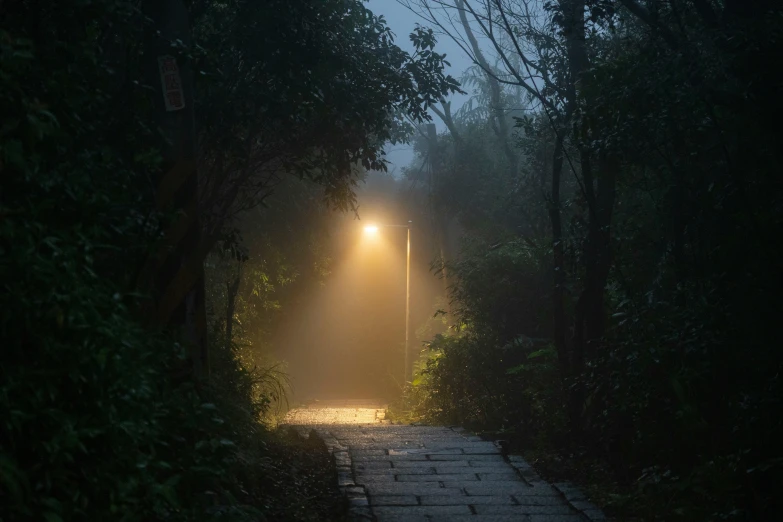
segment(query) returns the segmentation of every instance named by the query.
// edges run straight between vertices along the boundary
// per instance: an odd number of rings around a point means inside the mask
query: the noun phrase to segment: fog
[[[363,230],[366,224],[405,225],[411,218],[411,298],[410,349],[412,356],[417,355],[431,332],[425,329],[437,308],[436,301],[443,293],[443,282],[429,270],[435,251],[431,232],[426,219],[422,222],[412,215],[411,206],[400,200],[400,188],[404,185],[389,175],[373,173],[358,191],[359,216],[349,213],[337,215],[330,237],[334,254],[330,274],[321,287],[307,289],[299,299],[300,309],[286,315],[274,342],[277,357],[286,361],[292,384],[291,401],[346,398],[393,398],[400,393],[403,376],[405,336],[407,229],[402,227],[380,227],[376,234],[368,234]]]
[[[406,273],[406,228],[381,228],[374,238],[363,233],[364,225],[371,223],[394,225],[404,225],[412,219],[411,241],[410,354],[414,360],[423,348],[422,343],[444,328],[443,319],[432,318],[435,312],[446,307],[445,283],[429,269],[438,253],[424,184],[413,184],[402,176],[403,170],[416,162],[412,144],[388,144],[386,150],[389,174],[371,173],[366,182],[358,187],[359,216],[349,212],[335,216],[329,240],[334,251],[330,273],[322,287],[304,289],[297,298],[298,309],[285,314],[272,343],[277,358],[285,362],[292,386],[289,399],[293,403],[303,400],[353,398],[393,398],[400,394],[404,375]],[[366,5],[377,15],[382,15],[395,35],[397,44],[409,53],[415,51],[408,37],[417,24],[429,25],[404,5],[394,0],[369,0]],[[453,40],[442,34],[438,36],[437,52],[446,54],[450,65],[446,72],[458,79],[473,63]],[[469,93],[449,97],[455,111],[470,97]],[[432,121],[439,133],[447,130],[443,122],[432,112]]]

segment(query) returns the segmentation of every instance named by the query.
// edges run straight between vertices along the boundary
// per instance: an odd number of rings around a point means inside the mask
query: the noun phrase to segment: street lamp
[[[403,383],[407,381],[409,374],[409,339],[410,317],[410,267],[411,245],[411,231],[412,221],[408,221],[407,225],[368,225],[364,227],[365,234],[370,235],[374,235],[378,233],[380,227],[389,228],[407,228],[407,245],[406,268],[406,313],[405,336],[404,365],[404,376]]]

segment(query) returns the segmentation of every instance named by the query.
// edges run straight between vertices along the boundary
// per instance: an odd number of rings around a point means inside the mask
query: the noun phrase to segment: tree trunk
[[[598,344],[605,333],[606,324],[605,309],[605,288],[611,267],[611,239],[610,228],[614,202],[616,178],[619,170],[619,161],[603,151],[599,155],[599,172],[596,191],[586,189],[588,199],[592,200],[587,237],[584,246],[585,283],[576,306],[574,324],[574,353],[572,373],[574,380],[570,389],[569,406],[569,413],[571,428],[574,433],[580,433],[582,426],[582,411],[585,391],[579,377],[584,369],[585,361],[595,356]],[[586,187],[593,185],[592,168],[587,158],[583,158],[583,176]]]
[[[558,356],[561,373],[564,378],[570,374],[570,357],[566,343],[566,323],[564,305],[565,268],[564,257],[564,250],[562,242],[562,229],[560,199],[560,190],[563,161],[563,150],[564,142],[563,133],[559,132],[557,136],[552,159],[551,199],[549,209],[550,222],[552,228],[553,266],[553,337]]]
[[[509,164],[513,176],[516,172],[518,159],[511,146],[509,138],[509,128],[502,97],[502,89],[500,83],[493,75],[488,72],[493,70],[487,61],[475,36],[468,20],[464,0],[456,0],[455,4],[465,33],[468,38],[476,60],[485,72],[485,77],[489,85],[491,112],[490,122]]]
[[[225,331],[227,344],[230,345],[232,341],[234,319],[236,303],[236,299],[241,279],[241,268],[237,273],[235,278],[231,281],[226,282],[227,297],[226,310],[226,322]]]
[[[572,433],[576,435],[582,432],[582,413],[585,397],[585,391],[581,378],[587,360],[595,355],[597,342],[605,335],[604,295],[611,264],[610,226],[615,196],[615,185],[619,163],[604,150],[598,152],[598,172],[596,177],[592,163],[594,151],[587,145],[592,139],[590,125],[584,114],[574,122],[574,138],[579,147],[584,195],[588,209],[588,231],[583,246],[583,260],[585,271],[584,284],[575,308],[572,365],[570,370],[569,417]],[[579,107],[580,84],[584,73],[590,66],[586,45],[585,0],[562,0],[560,4],[563,12],[563,26],[566,42],[569,70],[568,99],[573,108]]]
[[[432,111],[435,112],[447,127],[456,145],[462,145],[462,139],[451,114],[451,102],[446,101],[445,99],[441,99],[442,111],[435,105],[431,106]]]
[[[611,267],[611,224],[616,188],[616,180],[619,169],[619,160],[603,150],[599,155],[599,165],[600,169],[597,185],[595,207],[588,232],[588,251],[586,257],[586,288],[588,292],[587,308],[584,315],[585,323],[585,354],[589,357],[595,354],[595,342],[605,334],[605,323],[604,302],[605,288]]]
[[[427,124],[428,161],[431,180],[431,198],[435,198],[433,202],[435,234],[440,261],[439,276],[442,282],[443,291],[447,304],[447,312],[450,312],[448,296],[449,281],[446,263],[450,253],[447,245],[448,235],[448,213],[447,206],[439,197],[442,192],[442,188],[444,181],[440,176],[441,172],[439,168],[439,155],[436,128],[434,124]],[[448,112],[448,107],[444,102],[444,109]]]

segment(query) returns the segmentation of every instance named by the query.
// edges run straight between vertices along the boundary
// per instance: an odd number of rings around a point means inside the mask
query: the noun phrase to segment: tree
[[[494,121],[504,121],[500,98],[500,83],[523,89],[542,110],[556,137],[551,166],[551,183],[548,196],[552,239],[554,284],[553,301],[553,334],[564,376],[572,378],[583,371],[586,351],[603,336],[604,325],[603,291],[608,277],[611,254],[610,231],[617,160],[591,144],[601,143],[597,136],[589,134],[583,120],[590,102],[581,88],[585,71],[590,67],[584,1],[563,0],[555,5],[528,1],[476,3],[469,0],[460,0],[452,6],[426,1],[417,2],[422,15],[452,37],[484,73],[490,86],[495,114]],[[566,271],[561,206],[561,181],[564,158],[582,193],[586,204],[587,235],[583,240],[581,257],[585,270],[573,317],[573,338],[568,340],[565,306]],[[490,66],[473,33],[475,28],[481,33],[503,67],[500,71]],[[579,428],[579,409],[583,398],[575,387],[572,412],[574,430]],[[560,29],[558,34],[548,33],[548,23],[555,23]],[[452,22],[454,11],[459,19],[460,33]],[[572,158],[568,148],[578,151],[579,162]],[[594,163],[599,167],[599,174],[594,173]]]
[[[428,418],[515,430],[521,448],[557,446],[560,459],[576,461],[581,469],[609,469],[626,489],[612,506],[620,518],[636,516],[651,520],[772,520],[778,511],[775,485],[781,482],[779,435],[783,429],[779,416],[781,359],[775,318],[781,312],[778,285],[782,198],[775,152],[780,141],[776,86],[781,73],[764,58],[781,55],[780,6],[769,3],[619,1],[536,3],[532,2],[463,2],[476,35],[480,30],[503,68],[484,72],[515,86],[524,81],[538,111],[520,120],[521,172],[546,170],[551,224],[539,243],[555,240],[552,250],[554,308],[534,304],[510,324],[505,315],[530,293],[545,301],[551,294],[535,289],[536,258],[521,239],[494,243],[492,233],[476,233],[455,270],[455,307],[467,328],[463,337],[436,339],[418,396]],[[432,19],[459,40],[457,3],[427,2]],[[541,175],[526,179],[520,194],[540,195]],[[541,340],[531,339],[530,332],[554,322],[554,331]],[[480,201],[483,193],[471,186],[461,207]],[[551,372],[555,353],[560,355],[560,374]],[[461,141],[472,141],[453,117]],[[455,168],[454,185],[462,185],[463,174]],[[478,176],[482,167],[472,165],[466,170]],[[519,55],[522,65],[516,68],[510,58]]]
[[[334,201],[350,208],[353,165],[382,163],[381,143],[395,132],[392,108],[422,115],[428,96],[443,95],[457,84],[438,72],[442,57],[429,52],[435,43],[426,31],[419,32],[421,54],[415,58],[400,52],[389,39],[385,25],[353,2],[187,2],[194,32],[191,46],[188,31],[157,34],[157,29],[185,21],[152,8],[174,6],[173,2],[43,0],[2,4],[0,100],[4,121],[0,143],[0,269],[3,345],[0,355],[0,409],[5,413],[0,438],[0,517],[4,520],[204,520],[212,518],[325,519],[280,485],[301,484],[288,463],[265,467],[265,462],[285,462],[277,441],[258,420],[269,403],[253,393],[254,378],[233,353],[214,343],[210,361],[218,377],[206,383],[196,377],[179,333],[151,326],[142,319],[148,293],[156,300],[157,326],[183,324],[182,305],[198,286],[204,256],[216,240],[227,240],[236,201],[249,202],[270,171],[277,177],[297,173],[322,182]],[[195,91],[185,86],[185,109],[162,114],[160,54],[173,56],[183,81],[189,68],[196,74]],[[306,67],[285,61],[288,56],[306,57],[315,50],[326,68],[306,79]],[[229,32],[209,39],[211,23],[255,38],[245,47]],[[193,138],[197,138],[197,163],[169,170],[172,162],[191,158]],[[196,208],[194,166],[206,191]],[[389,90],[362,91],[379,78],[390,83]],[[225,144],[238,144],[245,137],[253,157],[243,149],[220,149]],[[242,125],[263,124],[262,131],[243,133]],[[173,132],[169,124],[181,116],[184,124]],[[221,121],[214,109],[232,117]],[[196,132],[189,123],[195,108]],[[232,137],[218,144],[222,131]],[[213,109],[205,101],[226,103]],[[220,132],[212,122],[228,124]]]
[[[404,113],[415,122],[427,119],[426,107],[434,100],[458,89],[457,82],[443,73],[445,57],[434,52],[434,33],[418,28],[411,36],[417,51],[412,57],[398,48],[383,20],[375,16],[358,1],[311,2],[304,1],[268,3],[199,1],[191,3],[195,47],[188,45],[190,35],[163,44],[169,49],[181,45],[180,62],[190,64],[205,49],[194,66],[201,78],[192,101],[198,111],[197,152],[200,183],[198,209],[189,209],[190,218],[170,227],[166,243],[176,246],[185,241],[185,250],[174,256],[163,256],[151,264],[170,266],[158,299],[159,319],[165,324],[203,279],[203,260],[239,213],[261,203],[287,174],[321,183],[328,200],[343,211],[353,207],[353,189],[360,168],[384,169],[383,146],[389,139],[400,139],[398,118]],[[161,25],[185,14],[182,10],[161,13]],[[163,170],[176,179],[168,164]]]

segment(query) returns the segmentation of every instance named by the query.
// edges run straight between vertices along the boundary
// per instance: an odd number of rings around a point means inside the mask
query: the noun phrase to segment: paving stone
[[[349,464],[351,460],[350,454],[346,451],[336,451],[338,452],[334,452],[334,456],[339,466],[343,461],[347,461]]]
[[[357,507],[349,509],[349,519],[356,522],[363,521],[372,521],[373,517],[372,513],[369,507]]]
[[[355,476],[386,475],[427,475],[431,473],[435,473],[435,468],[433,467],[428,468],[424,467],[419,468],[394,468],[372,469],[368,469],[356,470]],[[454,473],[454,468],[449,468],[449,472]],[[469,468],[464,468],[466,472]]]
[[[505,463],[501,455],[486,454],[454,455],[439,455],[430,455],[428,460],[437,461],[447,461],[464,460],[476,462],[480,461]]]
[[[531,467],[529,463],[522,457],[517,455],[510,455],[506,458],[513,464],[519,467],[524,467],[529,468]]]
[[[469,461],[450,461],[446,462],[436,461],[400,461],[398,462],[394,462],[394,468],[402,469],[435,467],[439,469],[454,468],[465,468],[469,467]]]
[[[357,497],[355,498],[350,498],[349,501],[351,508],[357,508],[368,507],[369,505],[368,499],[365,497]]]
[[[517,473],[516,469],[511,466],[507,463],[501,460],[499,461],[480,461],[472,460],[473,455],[469,457],[468,461],[473,468],[483,468],[485,469],[475,471],[478,472],[488,472],[509,471]]]
[[[386,516],[422,516],[433,516],[456,515],[464,514],[469,515],[473,513],[468,506],[454,505],[448,506],[381,506],[373,508],[373,512],[381,521]]]
[[[437,465],[433,467],[439,475],[467,474],[475,475],[471,468],[467,466],[441,466]]]
[[[500,482],[486,483],[478,482],[467,484],[464,486],[468,495],[512,494],[516,496],[558,496],[558,493],[553,489],[548,490],[530,487],[522,482],[512,482]],[[459,487],[455,484],[444,482],[444,487]]]
[[[389,484],[382,484],[378,483],[372,484],[366,486],[369,495],[435,495],[439,496],[448,495],[465,495],[461,488],[450,487],[448,488],[440,487],[438,483],[401,483],[396,482]]]
[[[570,515],[558,515],[536,514],[530,514],[529,517],[529,522],[585,522],[585,520],[582,516],[578,514]]]
[[[463,454],[463,450],[461,448],[441,449],[418,448],[409,450],[403,449],[389,449],[389,456],[424,456],[426,459],[426,455],[459,455]]]
[[[511,505],[515,504],[514,500],[510,495],[502,496],[476,496],[472,497],[466,496],[435,496],[423,495],[419,497],[422,505],[479,505],[483,504],[502,505]]]
[[[576,515],[577,513],[568,506],[564,504],[544,506],[496,505],[498,504],[481,504],[475,506],[476,513],[480,515],[489,514],[506,514],[529,515],[535,514],[554,515]]]
[[[526,480],[533,482],[538,482],[542,481],[542,480],[535,471],[530,468],[516,468],[520,475]]]
[[[434,448],[450,448],[455,447],[463,449],[470,448],[490,448],[497,449],[494,443],[487,441],[472,442],[467,440],[463,437],[458,438],[452,437],[444,437],[440,442],[434,438],[430,438],[427,443],[427,447]]]
[[[583,501],[587,500],[586,496],[582,493],[580,489],[571,483],[565,482],[566,483],[561,482],[552,484],[552,486],[561,492],[570,502]],[[586,506],[585,509],[592,509],[596,506]]]
[[[354,485],[353,475],[348,471],[338,471],[338,486],[347,486]]]
[[[385,485],[392,484],[396,482],[396,477],[392,475],[391,476],[381,475],[370,475],[366,476],[357,476],[355,480],[356,484],[368,487],[371,486],[379,486]]]
[[[476,455],[500,455],[500,451],[496,448],[464,448],[463,450],[464,454],[473,456]]]
[[[389,475],[391,476],[401,474],[411,475],[414,474],[429,474],[437,472],[435,467],[416,467],[414,468],[389,468],[377,469],[357,470],[355,474],[357,476]],[[453,472],[455,468],[446,468],[449,472]],[[470,468],[464,468],[466,472]],[[471,473],[474,470],[470,469]]]
[[[526,490],[530,487],[521,482],[497,482],[487,483],[479,481],[464,485],[467,494],[475,496],[500,495],[507,495],[517,494],[526,495]],[[444,481],[444,487],[458,487],[453,483]]]
[[[398,495],[380,496],[376,495],[369,498],[371,506],[407,506],[420,505],[416,497],[412,495]],[[436,498],[450,498],[448,497],[433,497]]]
[[[388,515],[388,514],[382,517],[378,517],[375,519],[379,522],[431,522],[432,519],[426,516],[422,515],[413,516],[407,515]]]
[[[468,459],[472,464],[479,465],[484,465],[487,463],[502,463],[508,465],[504,460],[501,455],[495,455],[487,454],[483,455],[479,454],[472,454],[467,456],[470,458]]]
[[[530,496],[520,495],[518,496],[512,495],[519,505],[530,506],[542,506],[567,505],[560,496]]]
[[[387,469],[391,468],[391,462],[355,462],[354,465],[354,469],[358,470],[373,469]]]
[[[354,457],[370,455],[386,455],[386,450],[381,449],[379,450],[362,449],[359,449],[351,451],[351,455]]]
[[[480,517],[475,515],[448,515],[444,516],[433,516],[428,518],[429,522],[531,522],[527,515],[484,515]]]
[[[428,456],[424,454],[408,454],[404,455],[362,455],[354,456],[353,459],[356,462],[366,462],[389,461],[391,462],[396,461],[429,461]]]
[[[350,451],[365,450],[378,450],[387,451],[389,444],[385,442],[364,442],[362,443],[349,443],[348,448]]]
[[[360,486],[349,486],[341,488],[342,492],[347,496],[351,498],[358,496],[365,496],[366,492],[364,488]]]
[[[402,482],[437,482],[441,481],[462,482],[472,482],[479,481],[475,474],[445,474],[407,475],[401,474],[397,476],[397,481]]]
[[[530,485],[526,493],[530,496],[547,496],[558,495],[557,490],[552,487],[547,483],[543,481],[537,482]]]
[[[498,445],[458,428],[383,424],[384,408],[361,401],[338,401],[289,413],[289,423],[303,430],[315,427],[337,460],[339,488],[351,504],[349,519],[382,522],[586,522],[606,522],[603,513],[587,501],[581,491],[570,483],[557,484],[559,490],[542,480],[528,462],[518,455],[503,456]],[[568,498],[582,513],[572,508]]]
[[[504,471],[488,473],[476,473],[481,481],[493,482],[500,481],[517,481],[522,482],[518,475],[512,470],[507,470],[509,471]],[[472,471],[475,468],[468,468]]]

